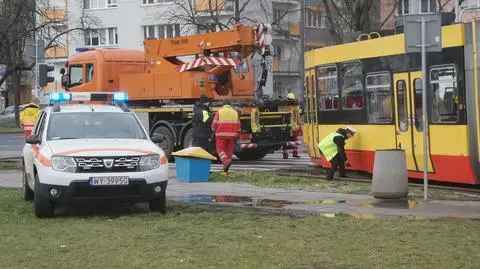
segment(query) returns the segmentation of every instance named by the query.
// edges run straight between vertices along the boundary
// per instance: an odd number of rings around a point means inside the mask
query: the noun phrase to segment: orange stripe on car
[[[41,164],[47,167],[51,167],[52,164],[50,159],[44,156],[40,153],[40,150],[38,146],[36,145],[32,145],[32,147],[35,157],[40,163]]]
[[[164,165],[162,164],[167,164],[168,162],[168,157],[167,159],[166,155],[164,155],[161,157],[160,164]]]
[[[65,155],[69,155],[77,153],[89,152],[98,151],[119,151],[123,152],[127,151],[140,153],[147,154],[159,154],[156,152],[138,149],[126,148],[92,148],[90,149],[80,149],[68,151],[60,152],[59,152],[54,155],[60,155],[64,156]]]

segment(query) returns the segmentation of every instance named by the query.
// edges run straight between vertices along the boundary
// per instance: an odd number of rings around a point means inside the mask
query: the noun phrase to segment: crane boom
[[[165,58],[179,57],[193,55],[235,51],[239,53],[241,58],[245,58],[257,50],[262,48],[259,32],[260,27],[253,25],[243,25],[239,24],[226,31],[200,34],[189,36],[171,38],[159,40],[144,40],[147,59],[152,60],[159,60]]]

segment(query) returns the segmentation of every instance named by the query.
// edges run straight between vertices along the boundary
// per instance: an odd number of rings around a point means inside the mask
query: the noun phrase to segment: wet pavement
[[[313,192],[289,189],[271,188],[263,188],[241,183],[186,183],[180,182],[175,179],[170,179],[167,191],[168,199],[187,203],[210,204],[272,210],[294,215],[315,215],[327,217],[341,217],[345,216],[365,219],[386,218],[431,219],[480,219],[480,201],[462,201],[436,200],[425,202],[421,200],[380,200],[368,195],[361,195],[321,192]],[[21,187],[21,172],[12,170],[1,170],[0,175],[0,187]],[[172,169],[170,175],[176,175]]]

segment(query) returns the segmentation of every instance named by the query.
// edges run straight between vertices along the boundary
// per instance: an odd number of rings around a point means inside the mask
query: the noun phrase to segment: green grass
[[[212,173],[210,179],[214,182],[243,183],[251,184],[256,186],[265,187],[285,188],[309,191],[314,191],[329,192],[351,194],[356,194],[371,195],[371,183],[359,182],[334,179],[332,182],[325,179],[297,176],[288,176],[278,175],[272,172],[255,172],[251,171],[239,172],[235,171],[230,173],[228,177],[220,175],[219,173]],[[442,189],[436,189],[431,187],[428,192],[429,198],[436,200],[480,200],[480,195],[457,191]],[[409,199],[423,199],[423,188],[416,186],[411,186],[409,189]]]
[[[370,186],[367,184],[356,182],[352,182],[341,180],[332,180],[334,181],[321,180],[313,178],[298,176],[284,176],[269,172],[255,172],[251,171],[239,172],[230,172],[228,177],[220,175],[219,173],[212,173],[211,180],[215,182],[239,182],[246,183],[262,187],[268,187],[289,188],[310,191],[316,191],[335,192],[351,194],[368,194],[370,191]]]
[[[0,170],[10,170],[21,169],[21,164],[20,162],[12,161],[0,161]]]
[[[254,214],[258,211],[229,208],[218,210],[213,207],[169,202],[168,215],[153,214],[140,209],[124,210],[123,214],[112,213],[98,209],[93,215],[77,214],[65,214],[54,219],[39,220],[33,217],[32,203],[21,201],[21,190],[0,188],[0,238],[1,268],[196,268],[404,268],[480,268],[477,252],[480,247],[480,222],[452,220],[445,221],[381,220],[364,220],[346,217],[330,218],[316,217],[298,218]]]
[[[16,127],[0,127],[0,133],[10,133],[23,132],[22,128]]]

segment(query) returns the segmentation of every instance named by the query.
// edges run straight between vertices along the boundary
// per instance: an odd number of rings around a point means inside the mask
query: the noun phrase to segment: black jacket
[[[199,137],[206,138],[210,137],[211,129],[212,116],[211,115],[207,121],[208,122],[203,122],[203,110],[207,110],[210,114],[210,110],[209,107],[197,101],[195,104],[194,109],[194,113],[192,121],[192,124],[194,133],[194,137]]]
[[[333,142],[337,145],[338,155],[338,156],[343,157],[343,161],[347,161],[347,157],[345,151],[345,140],[348,139],[347,136],[347,132],[345,129],[341,129],[341,128],[336,131],[337,133],[343,135],[341,136],[336,136],[333,140]]]

